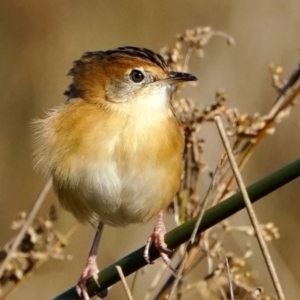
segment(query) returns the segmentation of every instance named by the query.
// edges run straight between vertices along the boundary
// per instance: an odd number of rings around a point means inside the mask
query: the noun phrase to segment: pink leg
[[[165,226],[163,220],[163,211],[160,211],[158,215],[158,219],[153,231],[153,233],[148,237],[144,252],[144,259],[145,259],[147,263],[151,264],[151,262],[149,256],[149,250],[153,242],[155,246],[159,252],[161,257],[166,265],[172,270],[174,271],[170,264],[171,264],[171,260],[168,256],[168,254],[172,253],[172,250],[168,249],[166,244],[164,240],[164,236],[166,232]]]
[[[104,225],[103,223],[99,222],[99,224],[93,241],[92,246],[89,253],[86,265],[81,276],[80,277],[77,284],[76,289],[77,292],[80,297],[85,300],[89,300],[90,299],[88,294],[86,285],[87,281],[88,278],[93,277],[97,284],[97,274],[99,271],[96,261],[98,249],[102,234]]]

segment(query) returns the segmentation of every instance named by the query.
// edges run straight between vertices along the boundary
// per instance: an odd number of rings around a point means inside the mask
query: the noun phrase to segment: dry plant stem
[[[8,262],[9,262],[12,257],[13,253],[15,252],[22,240],[28,228],[34,219],[41,206],[45,199],[52,185],[52,179],[48,179],[48,180],[44,186],[35,202],[35,203],[28,217],[15,239],[6,257],[0,267],[0,278],[1,278]]]
[[[216,278],[213,278],[213,280],[217,288],[220,293],[221,296],[223,300],[228,300],[228,298],[226,292],[225,293],[224,289],[217,280]]]
[[[169,295],[168,300],[171,300],[174,296],[178,285],[181,279],[183,271],[184,271],[190,247],[194,244],[195,239],[201,222],[204,214],[208,205],[210,201],[210,197],[209,196],[212,189],[215,185],[215,181],[214,179],[216,174],[219,170],[219,166],[217,166],[216,171],[215,169],[214,175],[209,187],[206,195],[203,202],[200,205],[198,216],[195,226],[189,241],[186,247],[185,246],[185,251],[179,268],[177,274],[176,278],[172,287]]]
[[[63,241],[67,241],[71,236],[77,229],[79,227],[79,223],[75,223],[64,235],[60,237],[60,240],[55,243],[49,250],[47,254],[44,258],[38,261],[31,270],[22,277],[22,280],[18,281],[15,285],[13,285],[11,289],[6,292],[6,294],[0,299],[3,300],[7,299],[24,283],[25,283],[28,278],[29,277],[44,263],[48,260],[53,253],[60,247]]]
[[[127,299],[132,300],[133,300],[133,298],[130,290],[127,283],[121,267],[120,266],[116,266],[116,268],[120,277],[122,283],[127,297]]]
[[[225,267],[227,272],[228,280],[230,295],[230,299],[233,300],[234,300],[234,295],[233,291],[232,278],[229,265],[227,257],[225,257],[224,260]]]
[[[278,114],[292,104],[299,95],[300,93],[300,87],[292,88],[291,86],[290,91],[280,97],[270,111],[265,117],[266,125],[259,133],[255,138],[255,143],[251,143],[243,155],[238,164],[239,168],[242,169],[245,165],[255,148],[259,143],[267,134],[268,130],[275,121]],[[221,194],[219,199],[223,199],[226,193],[233,182],[234,176],[231,176],[226,185],[222,194]]]
[[[273,263],[270,255],[265,241],[261,231],[260,226],[253,208],[246,189],[244,184],[232,151],[231,148],[230,143],[228,139],[223,125],[220,116],[216,116],[214,119],[216,123],[218,129],[230,163],[235,177],[240,190],[242,194],[249,217],[255,231],[259,245],[260,247],[266,263],[278,297],[281,300],[285,300],[282,288],[280,283]]]
[[[286,95],[283,95],[279,97],[279,98],[275,103],[269,112],[264,118],[266,120],[273,120],[276,116],[281,110],[286,100]]]

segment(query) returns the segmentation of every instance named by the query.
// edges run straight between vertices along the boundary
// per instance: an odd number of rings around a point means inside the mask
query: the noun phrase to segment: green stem
[[[143,255],[144,247],[142,247],[113,264],[98,273],[98,282],[101,287],[100,289],[93,279],[88,280],[87,289],[88,287],[88,292],[91,297],[110,286],[111,286],[120,280],[116,267],[117,265],[121,267],[125,276],[129,275],[146,265]],[[251,201],[254,202],[274,191],[298,177],[300,176],[300,159],[298,159],[271,174],[256,182],[247,188]],[[222,221],[245,207],[245,205],[241,194],[237,193],[231,197],[206,211],[199,228],[198,233],[200,233]],[[189,240],[196,222],[196,218],[194,218],[167,233],[165,237],[165,241],[170,249],[173,249],[177,247],[181,244]],[[76,292],[75,287],[73,287],[53,299],[54,300],[80,299]],[[150,256],[153,260],[158,258],[159,254],[153,246],[150,252]]]

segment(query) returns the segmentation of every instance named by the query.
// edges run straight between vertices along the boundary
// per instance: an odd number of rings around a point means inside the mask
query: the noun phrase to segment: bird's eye
[[[142,71],[135,69],[134,70],[133,69],[129,75],[130,78],[133,82],[138,83],[142,82],[144,80],[145,76]]]

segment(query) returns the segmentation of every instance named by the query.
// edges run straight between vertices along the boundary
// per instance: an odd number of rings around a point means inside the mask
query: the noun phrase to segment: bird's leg
[[[97,274],[99,271],[96,261],[99,245],[101,238],[103,230],[104,224],[101,222],[99,222],[90,251],[88,257],[87,262],[82,274],[79,279],[76,288],[76,290],[78,294],[81,298],[85,300],[89,300],[90,299],[88,294],[86,285],[88,278],[93,277],[96,283],[98,283],[97,278]],[[105,297],[105,294],[101,295]]]
[[[144,259],[145,259],[147,263],[151,264],[150,258],[149,255],[149,250],[152,244],[154,244],[158,251],[159,251],[160,255],[164,262],[170,269],[174,271],[172,267],[171,266],[171,261],[168,255],[172,253],[172,250],[168,249],[168,248],[164,240],[164,236],[166,232],[165,226],[163,220],[163,211],[160,211],[158,215],[158,219],[153,231],[153,233],[148,237],[144,252]]]

